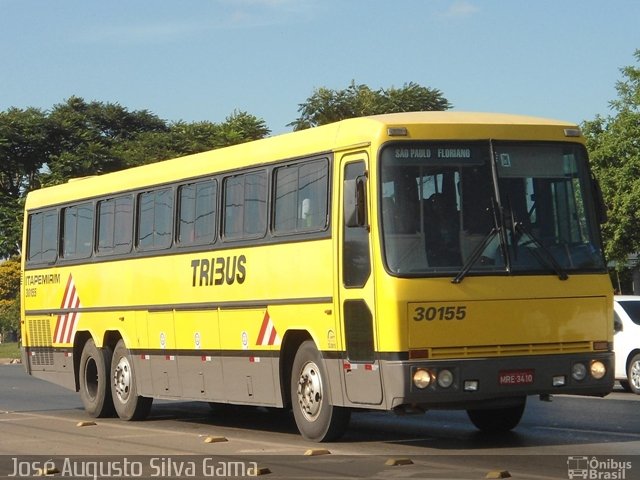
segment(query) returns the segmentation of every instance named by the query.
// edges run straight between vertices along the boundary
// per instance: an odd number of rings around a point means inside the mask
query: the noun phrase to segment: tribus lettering
[[[231,285],[236,282],[240,284],[244,283],[246,276],[246,257],[243,255],[230,257],[220,257],[209,259],[196,259],[191,261],[191,266],[193,270],[192,279],[192,286],[210,286],[227,284]]]

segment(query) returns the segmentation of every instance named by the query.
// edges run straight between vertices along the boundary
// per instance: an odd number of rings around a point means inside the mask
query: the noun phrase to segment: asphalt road
[[[81,466],[89,459],[122,462],[122,458],[133,458],[144,467],[144,475],[160,478],[215,476],[235,477],[244,472],[230,470],[234,461],[236,469],[257,467],[267,480],[278,478],[448,478],[501,478],[508,474],[515,478],[546,479],[585,475],[589,478],[640,478],[640,396],[617,391],[603,399],[556,396],[551,404],[530,397],[522,422],[513,432],[496,436],[482,434],[475,430],[463,412],[433,411],[417,416],[404,416],[375,412],[360,412],[353,415],[349,431],[338,443],[316,444],[302,440],[289,413],[250,407],[239,407],[214,415],[207,404],[195,402],[155,402],[149,419],[143,422],[124,422],[117,419],[91,419],[84,412],[77,394],[26,375],[21,365],[0,366],[0,478],[10,473],[30,473],[42,461],[53,458],[59,465],[70,466],[69,458],[76,458]],[[138,477],[135,469],[131,472],[98,476]],[[56,476],[69,479],[74,472],[70,467]],[[219,470],[206,470],[203,462],[214,462]],[[81,421],[95,421],[94,425],[78,426]],[[308,455],[326,449],[325,455]]]

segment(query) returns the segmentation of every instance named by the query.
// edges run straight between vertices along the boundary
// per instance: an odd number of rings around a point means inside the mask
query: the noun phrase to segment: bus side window
[[[233,241],[251,238],[262,238],[266,232],[267,204],[267,174],[264,170],[229,177],[224,180],[224,239]]]
[[[299,201],[301,205],[301,217],[299,221],[303,229],[322,229],[326,227],[327,221],[328,195],[328,162],[325,158],[321,160],[312,162],[300,166],[299,185]]]
[[[86,258],[91,255],[93,243],[93,229],[94,211],[92,202],[83,204],[67,207],[62,210],[62,232],[61,236],[62,240],[62,257],[66,259],[79,258]]]
[[[130,195],[99,201],[97,205],[98,228],[97,251],[98,254],[110,254],[127,253],[131,251],[133,236],[133,198]]]
[[[170,188],[164,188],[140,194],[138,202],[138,227],[137,246],[143,250],[168,248],[171,244],[173,219],[173,190]]]
[[[58,215],[56,210],[49,210],[42,212],[29,215],[27,260],[31,263],[52,263],[56,260],[58,248]]]
[[[328,163],[326,159],[309,162],[277,168],[274,175],[275,181],[273,229],[276,234],[296,233],[306,231],[316,231],[325,228],[327,224],[328,196]]]
[[[184,185],[179,187],[178,194],[178,231],[177,240],[180,245],[187,245],[211,243],[215,240],[217,182],[208,179],[207,181]]]

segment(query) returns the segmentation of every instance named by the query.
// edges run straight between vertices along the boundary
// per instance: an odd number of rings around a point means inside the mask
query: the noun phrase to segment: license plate
[[[529,385],[534,383],[534,372],[533,368],[528,370],[517,370],[499,371],[499,384],[504,386],[513,385]]]

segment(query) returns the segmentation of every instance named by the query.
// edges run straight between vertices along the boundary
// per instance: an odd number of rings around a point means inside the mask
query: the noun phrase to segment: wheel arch
[[[72,356],[73,354],[74,377],[75,385],[75,390],[77,393],[80,389],[79,373],[81,357],[84,347],[87,341],[94,338],[89,331],[77,331],[74,337],[73,350]]]
[[[637,355],[640,354],[640,348],[635,348],[630,351],[626,359],[625,364],[625,373],[627,376],[629,372],[629,368],[631,364],[632,359]]]
[[[82,352],[86,343],[90,339],[96,341],[96,337],[88,330],[84,330],[76,332],[73,345],[73,358],[74,374],[75,388],[76,392],[79,391],[80,386],[79,379],[79,375],[80,363]],[[108,346],[113,350],[118,342],[122,337],[121,333],[116,330],[108,330],[103,336],[100,349]]]
[[[283,403],[284,408],[291,406],[290,381],[294,358],[299,348],[302,343],[309,340],[313,341],[311,334],[305,330],[290,330],[285,333],[280,348],[280,361],[279,366],[280,382],[280,386]]]
[[[117,330],[109,330],[104,333],[102,345],[105,346],[109,346],[113,350],[120,339],[123,339],[121,332]]]

